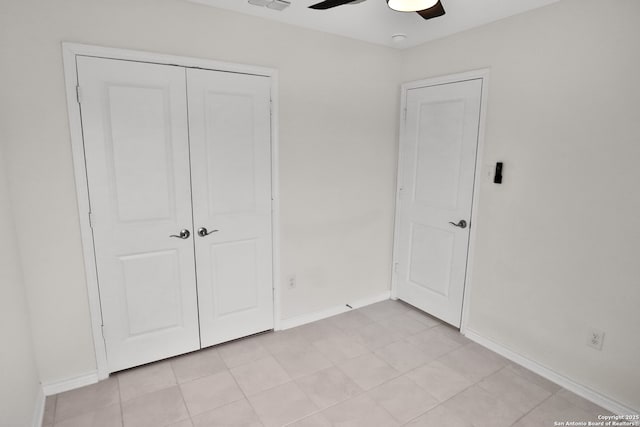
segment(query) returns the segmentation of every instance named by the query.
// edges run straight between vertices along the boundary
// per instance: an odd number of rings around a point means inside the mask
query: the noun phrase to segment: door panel
[[[412,285],[416,285],[446,297],[448,296],[453,253],[455,236],[450,230],[444,230],[413,223],[412,228],[409,267],[409,280]]]
[[[398,266],[396,275],[397,295],[401,299],[455,326],[460,326],[470,227],[461,228],[451,225],[462,219],[470,224],[478,134],[482,80],[478,79],[407,90],[406,115],[400,149],[400,194],[398,210],[398,248],[395,261]]]
[[[223,93],[212,91],[208,91],[205,96],[206,120],[206,143],[204,147],[207,161],[209,215],[239,214],[256,213],[255,174],[255,156],[254,131],[251,126],[253,122],[253,97],[242,93],[238,94]]]
[[[199,305],[201,340],[204,347],[273,328],[273,298],[271,232],[271,186],[270,81],[267,77],[187,69],[194,223],[195,228],[206,227],[209,231],[219,230],[203,237],[195,236],[198,290],[199,300],[208,302]]]
[[[179,290],[175,285],[179,280],[180,271],[178,253],[174,250],[157,251],[118,257],[122,267],[122,282],[125,299],[126,314],[128,318],[129,338],[144,334],[182,326],[183,315]]]
[[[456,209],[459,191],[463,132],[464,102],[458,100],[454,101],[420,105],[420,120],[417,138],[421,142],[415,145],[416,151],[415,180],[414,201],[423,203],[431,207],[451,210]]]
[[[214,300],[214,315],[225,316],[247,310],[255,310],[258,306],[258,290],[255,285],[258,276],[257,265],[257,244],[256,240],[230,242],[210,245],[211,253],[211,290]]]
[[[158,220],[174,218],[176,213],[170,208],[176,202],[169,170],[172,166],[168,153],[172,140],[167,136],[166,122],[171,123],[171,112],[166,109],[165,102],[169,96],[166,87],[147,88],[119,86],[110,84],[107,90],[108,116],[109,123],[105,130],[108,134],[107,141],[113,161],[109,171],[115,183],[114,195],[120,221]],[[144,203],[141,203],[140,195],[144,195]]]
[[[192,240],[168,237],[182,229],[192,230],[192,223],[185,70],[177,67],[78,56],[77,61],[79,85],[82,91],[81,110],[95,250],[108,363],[111,372],[199,349],[198,319],[193,246]]]

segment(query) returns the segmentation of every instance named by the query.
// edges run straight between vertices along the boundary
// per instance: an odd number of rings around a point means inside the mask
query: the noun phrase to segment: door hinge
[[[393,266],[393,272],[396,273],[398,272],[399,266],[399,262],[395,262]]]
[[[403,111],[403,119],[406,123],[407,115],[407,108],[405,107]]]
[[[82,103],[82,93],[81,88],[78,84],[76,87],[77,102],[80,104]]]
[[[94,220],[92,212],[89,212],[88,215],[90,228],[94,229]]]

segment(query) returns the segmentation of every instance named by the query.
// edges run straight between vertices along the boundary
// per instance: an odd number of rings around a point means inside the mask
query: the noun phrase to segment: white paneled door
[[[164,65],[78,56],[77,61],[78,80],[93,235],[108,365],[111,372],[169,357],[272,328],[273,314],[271,263],[271,184],[269,78]]]
[[[268,77],[214,72],[190,68],[187,73],[193,192],[194,222],[201,337],[203,347],[273,328],[273,315],[271,219],[270,89],[270,82]]]
[[[400,145],[399,203],[397,211],[397,250],[395,256],[395,278],[397,297],[455,326],[460,327],[466,269],[479,125],[482,84],[482,78],[458,82],[408,89],[406,96],[406,114]]]
[[[181,229],[192,231],[191,195],[185,70],[180,68],[126,61],[79,57],[77,61],[83,130],[92,215],[92,224],[108,363],[110,370],[114,371],[195,350],[200,348],[193,246],[192,238],[184,239],[169,236],[180,234]]]

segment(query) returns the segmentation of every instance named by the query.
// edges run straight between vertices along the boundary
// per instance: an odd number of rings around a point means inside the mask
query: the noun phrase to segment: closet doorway
[[[117,57],[99,57],[75,53],[74,57],[77,113],[82,132],[82,158],[76,160],[76,172],[83,173],[86,202],[89,236],[82,234],[92,256],[96,289],[91,313],[99,309],[99,331],[104,343],[104,357],[101,375],[203,348],[274,328],[273,224],[272,76],[258,73],[229,72],[214,65],[210,68]]]

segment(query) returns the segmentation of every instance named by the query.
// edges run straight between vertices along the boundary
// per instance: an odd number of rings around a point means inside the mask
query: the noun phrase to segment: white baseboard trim
[[[467,328],[464,333],[466,337],[475,342],[526,368],[550,381],[559,385],[593,403],[618,415],[627,415],[638,414],[638,411],[628,407],[583,385],[576,382],[567,377],[520,354],[515,352],[492,340],[484,337],[478,333]]]
[[[379,302],[385,301],[390,299],[391,293],[389,289],[385,291],[378,294],[363,298],[357,300],[349,304],[353,309],[357,309],[366,306]]]
[[[360,299],[347,303],[352,307],[351,309],[345,305],[337,306],[324,310],[291,318],[280,320],[279,330],[283,330],[299,326],[329,317],[354,309],[360,308],[375,303],[390,299],[390,289],[381,293]],[[44,396],[48,396],[71,390],[99,382],[99,376],[98,371],[93,371],[82,375],[67,379],[47,383],[43,383],[43,392]],[[43,410],[44,408],[44,397],[43,399]]]
[[[44,413],[45,407],[45,400],[46,398],[42,389],[43,388],[38,388],[32,420],[32,427],[41,427],[43,422]]]
[[[283,330],[299,326],[346,312],[350,310],[359,308],[378,302],[390,299],[390,290],[364,298],[348,303],[352,308],[347,307],[346,304],[307,314],[286,319],[282,319],[279,323],[279,329]]]
[[[53,382],[43,383],[43,391],[45,396],[49,396],[75,389],[88,385],[97,383],[99,379],[97,370],[82,375]]]

